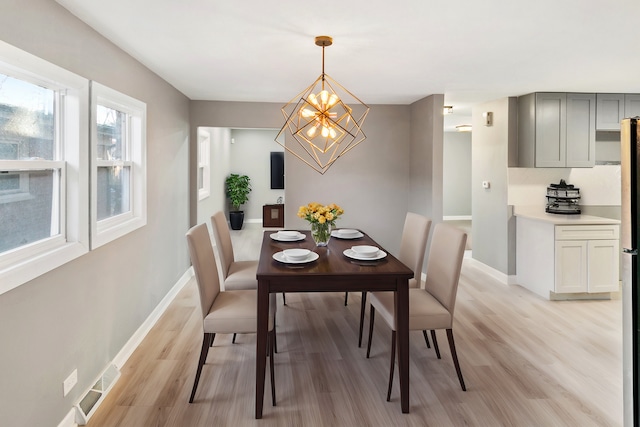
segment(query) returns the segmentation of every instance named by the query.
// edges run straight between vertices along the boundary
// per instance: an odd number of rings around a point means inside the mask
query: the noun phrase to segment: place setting
[[[367,266],[373,261],[378,261],[387,257],[387,253],[375,246],[367,245],[356,245],[344,250],[343,253],[346,257],[356,261],[365,261]]]
[[[272,257],[277,261],[284,264],[304,264],[312,262],[318,259],[319,255],[315,252],[308,249],[298,248],[294,248],[292,249],[287,249],[274,253]]]
[[[331,232],[331,236],[340,239],[356,239],[360,238],[364,236],[364,234],[358,230],[354,229],[338,229]]]
[[[305,239],[306,238],[305,234],[301,233],[296,230],[281,230],[277,232],[270,234],[270,238],[277,241],[282,242],[297,242]]]

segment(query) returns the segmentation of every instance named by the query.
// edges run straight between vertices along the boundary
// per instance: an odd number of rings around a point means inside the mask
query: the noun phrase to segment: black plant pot
[[[239,230],[242,228],[244,219],[244,212],[242,211],[231,211],[229,213],[231,229],[235,230]]]

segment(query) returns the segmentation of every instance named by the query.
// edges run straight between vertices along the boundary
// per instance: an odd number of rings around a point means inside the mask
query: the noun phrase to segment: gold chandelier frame
[[[324,174],[336,160],[354,148],[367,138],[362,127],[370,108],[337,81],[324,72],[324,48],[333,44],[330,36],[317,36],[314,43],[323,48],[322,57],[322,74],[310,85],[293,98],[281,109],[285,122],[275,139],[278,144],[319,173]],[[286,145],[286,134],[291,135],[297,144]]]

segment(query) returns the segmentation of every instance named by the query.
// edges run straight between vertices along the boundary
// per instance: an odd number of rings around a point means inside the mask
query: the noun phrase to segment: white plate
[[[295,261],[290,260],[285,257],[283,251],[273,254],[273,259],[274,259],[279,262],[283,263],[292,264],[298,264],[311,262],[316,260],[320,257],[319,256],[318,254],[314,252],[310,252],[309,256],[306,259]]]
[[[282,242],[293,242],[303,240],[306,238],[305,234],[300,233],[299,232],[298,237],[292,239],[288,238],[282,238],[278,233],[274,233],[269,236],[274,240]]]
[[[331,232],[331,236],[334,237],[341,239],[355,239],[363,237],[364,235],[363,233],[359,232],[357,234],[353,235],[347,235],[349,236],[341,235],[338,231],[340,230],[335,230]]]
[[[365,261],[369,261],[378,260],[386,257],[387,253],[381,250],[380,249],[378,253],[376,256],[372,257],[363,257],[359,255],[352,250],[351,249],[347,249],[343,251],[343,254],[348,257],[353,259]]]

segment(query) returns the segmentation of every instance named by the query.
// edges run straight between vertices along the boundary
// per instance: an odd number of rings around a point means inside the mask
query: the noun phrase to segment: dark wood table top
[[[262,244],[260,260],[257,271],[257,279],[268,279],[270,283],[270,291],[274,292],[304,290],[304,286],[294,284],[302,282],[316,282],[310,291],[341,291],[348,287],[350,291],[369,290],[395,290],[395,280],[413,278],[413,271],[388,252],[384,259],[368,261],[357,260],[347,257],[343,252],[355,245],[373,245],[385,250],[365,233],[363,237],[355,239],[343,239],[332,237],[327,247],[318,247],[313,240],[309,231],[301,231],[306,235],[304,240],[293,242],[284,242],[273,240],[270,236],[274,231],[265,231]],[[315,252],[320,256],[317,260],[302,264],[286,264],[273,259],[273,254],[291,248],[305,248]],[[356,276],[361,285],[354,284],[353,280]],[[347,287],[345,281],[350,282]]]

